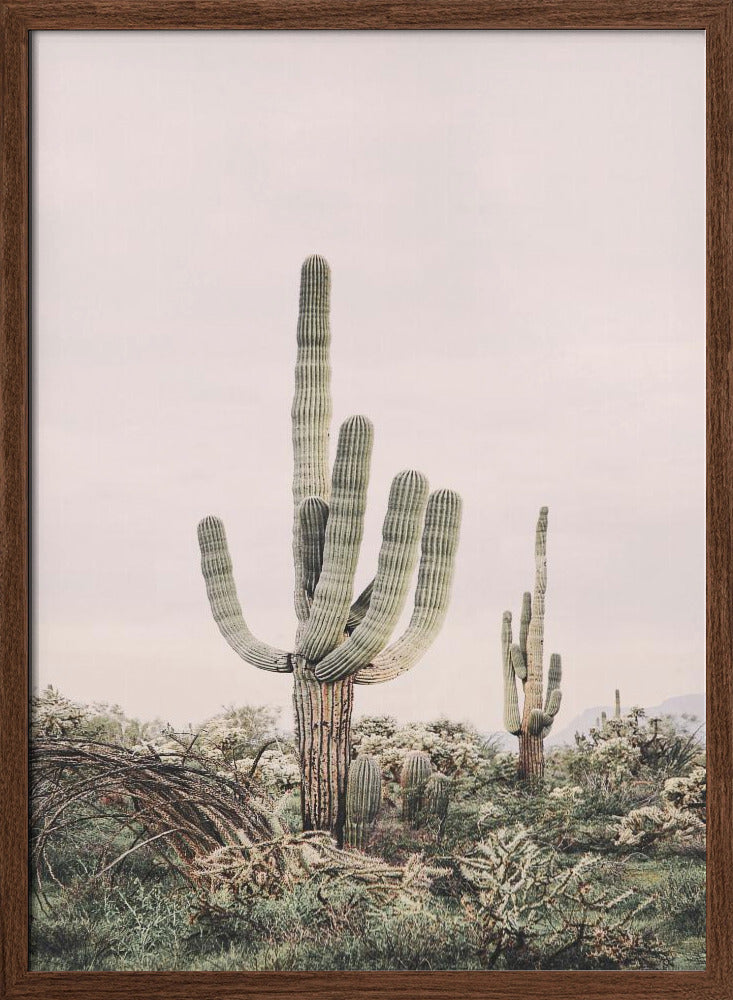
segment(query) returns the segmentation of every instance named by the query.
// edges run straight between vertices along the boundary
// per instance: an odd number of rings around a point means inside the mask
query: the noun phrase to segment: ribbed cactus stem
[[[377,759],[369,754],[364,753],[358,755],[349,767],[346,802],[345,843],[362,851],[366,847],[371,828],[377,817],[382,800],[382,783],[381,770]]]
[[[350,634],[363,620],[369,607],[374,584],[374,579],[364,589],[354,601],[352,605],[347,619],[346,628],[347,633]]]
[[[521,718],[515,672],[511,657],[512,641],[512,617],[511,612],[507,611],[503,613],[502,628],[502,651],[504,671],[504,723],[507,731],[513,735],[520,735],[522,722]]]
[[[505,612],[502,621],[501,641],[504,682],[504,719],[506,730],[519,737],[519,776],[534,783],[542,778],[544,771],[544,739],[548,735],[561,704],[561,657],[557,654],[551,654],[546,687],[543,697],[543,661],[545,598],[547,581],[546,539],[547,535],[548,509],[543,506],[540,511],[535,534],[535,578],[534,593],[525,592],[523,596],[518,644],[512,643],[511,612]],[[524,701],[520,712],[517,679],[522,681]]]
[[[400,776],[400,783],[402,790],[402,810],[403,820],[412,826],[416,826],[425,800],[425,791],[428,780],[433,770],[432,762],[427,752],[414,750],[407,753],[404,759]]]
[[[461,521],[462,505],[460,497],[452,490],[440,490],[431,494],[428,500],[422,537],[422,549],[413,612],[407,629],[395,642],[384,649],[368,665],[360,667],[354,678],[356,684],[381,683],[398,676],[411,668],[430,646],[442,626],[448,607]]]
[[[617,720],[621,718],[621,708],[620,695],[620,691],[617,687],[615,690],[615,703],[614,716]]]
[[[328,505],[322,498],[313,496],[305,498],[299,505],[297,526],[299,537],[296,549],[299,562],[296,574],[296,598],[295,603],[299,621],[303,622],[308,621],[313,595],[321,573],[326,524],[328,517]]]
[[[354,630],[350,637],[316,665],[316,676],[321,680],[334,680],[352,673],[371,660],[386,644],[403,609],[416,559],[423,513],[427,499],[428,485],[426,478],[420,472],[408,471],[398,475],[393,482],[383,528],[383,538],[369,607],[362,621]]]
[[[254,637],[246,624],[238,598],[233,576],[233,570],[223,523],[219,518],[209,516],[203,519],[198,525],[198,536],[201,555],[201,567],[213,616],[221,634],[236,653],[247,662],[262,669],[278,672],[289,672],[293,669],[290,655],[286,652],[272,647]]]
[[[312,255],[305,260],[301,269],[294,396],[291,413],[294,463],[293,486],[293,498],[296,511],[301,501],[310,496],[319,496],[327,501],[329,496],[329,473],[328,460],[329,430],[332,408],[330,392],[331,371],[329,362],[330,338],[329,312],[331,279],[329,265],[323,257]]]
[[[428,811],[439,819],[441,826],[445,823],[448,811],[452,787],[452,780],[441,772],[433,772],[428,779],[425,788],[426,803]]]
[[[353,597],[353,584],[362,537],[373,437],[373,430],[370,420],[361,416],[348,418],[341,427],[334,467],[330,507],[325,533],[322,570],[314,594],[309,621],[298,650],[309,662],[316,663],[334,649],[343,639]],[[319,680],[328,679],[319,675]]]

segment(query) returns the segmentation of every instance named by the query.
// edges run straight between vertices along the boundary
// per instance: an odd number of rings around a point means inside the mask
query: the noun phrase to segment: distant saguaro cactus
[[[382,782],[381,769],[376,758],[368,754],[364,753],[358,755],[349,768],[346,801],[345,843],[362,851],[366,846],[370,830],[377,817],[382,799]]]
[[[615,703],[614,718],[619,719],[621,718],[621,713],[620,690],[615,688]]]
[[[540,780],[544,773],[544,740],[550,730],[561,703],[561,657],[557,654],[552,654],[548,671],[546,695],[543,700],[543,656],[546,577],[546,546],[548,507],[542,507],[538,518],[535,542],[535,577],[534,596],[526,591],[523,596],[518,645],[512,642],[512,612],[504,611],[501,635],[504,678],[504,718],[506,730],[519,738],[518,774],[520,778],[534,782]],[[521,679],[524,696],[523,710],[520,712],[516,678]]]
[[[353,686],[390,680],[414,665],[438,633],[447,609],[461,514],[461,498],[450,489],[428,494],[428,482],[420,472],[409,470],[395,476],[390,493],[375,578],[354,602],[354,577],[362,536],[373,432],[370,420],[353,415],[341,425],[332,476],[327,463],[331,412],[329,346],[330,271],[323,257],[311,256],[302,264],[294,399],[292,407],[295,597],[298,624],[293,651],[276,649],[256,638],[246,624],[236,592],[223,524],[217,517],[205,517],[198,526],[202,569],[214,619],[227,642],[245,661],[264,670],[293,673],[295,714],[301,773],[302,828],[331,830],[341,844],[345,817]],[[404,607],[422,533],[422,549],[412,617],[403,636],[386,646]]]
[[[432,762],[429,755],[423,751],[414,750],[407,753],[404,759],[400,776],[400,783],[402,790],[402,814],[403,820],[412,826],[417,825],[420,812],[425,802],[425,796],[427,783],[433,770]]]

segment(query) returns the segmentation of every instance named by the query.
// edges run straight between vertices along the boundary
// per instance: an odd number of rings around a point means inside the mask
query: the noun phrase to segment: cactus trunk
[[[341,847],[346,813],[346,791],[350,752],[350,735],[353,700],[353,680],[350,676],[331,683],[318,682],[308,662],[298,657],[294,664],[294,705],[301,774],[301,807],[303,830],[315,829],[331,831]]]
[[[528,732],[521,732],[519,736],[519,748],[518,775],[520,779],[533,783],[541,781],[544,775],[544,742],[541,735],[535,735]]]

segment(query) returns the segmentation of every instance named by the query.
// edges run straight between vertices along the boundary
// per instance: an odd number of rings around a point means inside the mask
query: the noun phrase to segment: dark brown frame
[[[2,0],[2,171],[0,319],[0,432],[2,463],[0,482],[0,623],[2,642],[0,677],[0,997],[15,998],[210,998],[261,997],[380,998],[387,994],[413,1000],[523,997],[592,998],[731,1000],[733,991],[733,634],[731,446],[733,254],[733,0],[157,0]],[[27,781],[28,631],[28,485],[29,189],[28,166],[29,32],[33,30],[392,29],[704,29],[706,33],[707,114],[707,714],[709,776],[708,947],[706,972],[158,973],[32,973],[28,972]]]

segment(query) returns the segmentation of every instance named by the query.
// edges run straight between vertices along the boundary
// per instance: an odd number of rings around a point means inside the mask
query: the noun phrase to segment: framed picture
[[[728,0],[699,3],[325,3],[37,3],[2,3],[2,683],[2,997],[326,997],[533,997],[726,998],[733,990],[733,922],[730,416],[732,7]]]

